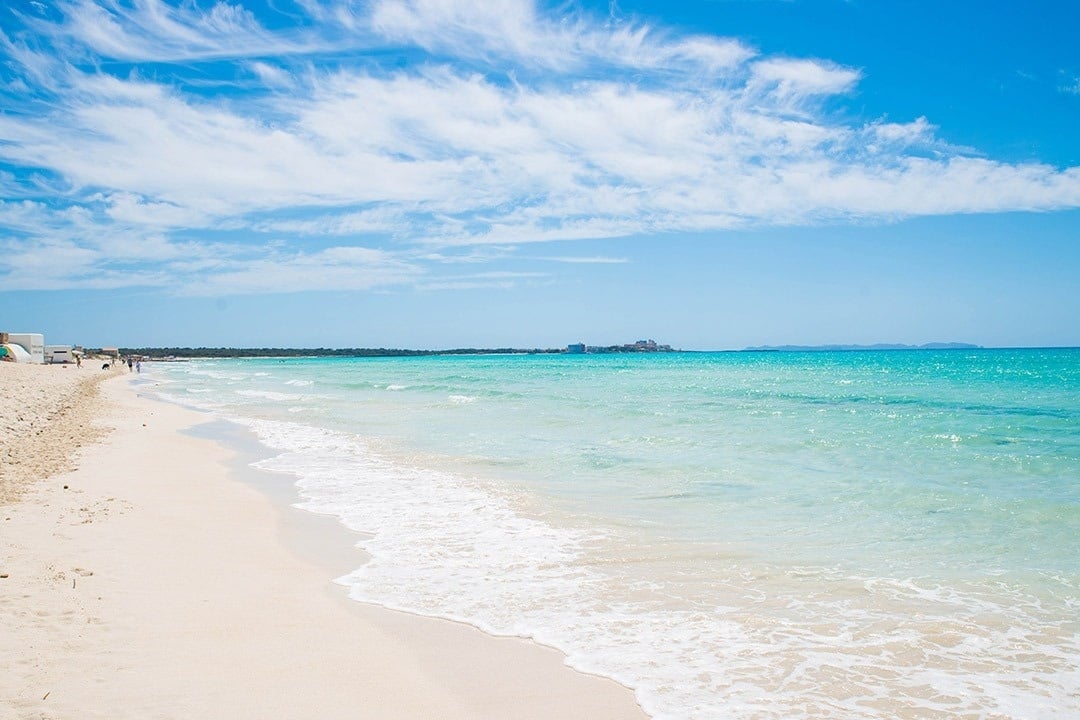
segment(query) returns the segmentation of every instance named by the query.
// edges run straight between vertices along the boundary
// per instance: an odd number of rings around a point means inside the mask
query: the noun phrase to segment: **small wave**
[[[448,399],[451,402],[457,404],[467,404],[475,402],[477,399],[476,397],[463,395],[450,395]]]
[[[249,390],[236,390],[235,394],[245,397],[255,398],[279,402],[284,401],[294,401],[304,399],[303,395],[292,394],[269,391]]]

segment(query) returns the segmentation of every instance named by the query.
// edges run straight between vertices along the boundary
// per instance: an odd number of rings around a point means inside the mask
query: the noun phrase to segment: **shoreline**
[[[279,529],[283,544],[311,564],[324,568],[331,583],[338,587],[333,579],[349,573],[367,561],[368,556],[357,544],[358,536],[340,523],[336,517],[305,510],[295,506],[301,499],[295,486],[295,476],[254,467],[252,464],[273,455],[275,451],[261,444],[247,428],[208,415],[205,421],[181,431],[185,435],[211,442],[228,450],[231,455],[227,461],[228,469],[233,479],[257,491],[269,500],[279,513]],[[347,588],[341,587],[343,597],[349,602],[355,602],[347,598]],[[169,402],[152,398],[156,402]]]
[[[284,496],[286,477],[277,489],[252,479],[268,472],[245,467],[245,452],[214,433],[198,412],[143,395],[143,383],[123,382],[115,373],[101,387],[103,424],[115,428],[103,442],[68,448],[79,468],[30,483],[20,501],[0,504],[0,633],[18,650],[0,674],[0,708],[18,718],[145,718],[150,717],[319,718],[646,718],[630,690],[606,678],[582,674],[565,665],[562,653],[523,639],[492,637],[471,626],[398,612],[349,600],[333,572],[358,565],[360,550],[338,544],[350,534],[335,519],[295,508]]]

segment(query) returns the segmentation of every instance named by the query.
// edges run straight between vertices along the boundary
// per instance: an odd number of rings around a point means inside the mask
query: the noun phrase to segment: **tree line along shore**
[[[140,357],[151,360],[209,358],[280,358],[303,357],[404,357],[423,356],[519,354],[568,354],[568,348],[464,348],[433,350],[424,350],[389,348],[264,348],[192,347],[153,347],[131,348],[120,347],[118,352],[122,356]],[[658,346],[653,349],[643,348],[636,344],[605,346],[588,346],[587,353],[657,352],[673,352],[668,346]],[[101,350],[87,349],[88,354],[98,354]]]
[[[152,359],[237,358],[339,357],[399,357],[445,355],[482,354],[552,354],[566,352],[562,349],[518,349],[512,348],[484,349],[466,348],[443,350],[416,350],[392,348],[247,348],[209,347],[146,347],[142,348],[118,348],[121,356],[134,356]]]

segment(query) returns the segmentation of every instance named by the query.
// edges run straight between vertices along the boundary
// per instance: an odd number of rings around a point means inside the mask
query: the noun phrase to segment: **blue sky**
[[[446,348],[618,343],[649,337],[691,350],[775,344],[965,341],[991,346],[1080,345],[1080,54],[1075,39],[1080,7],[1076,2],[872,2],[868,0],[715,0],[553,3],[521,0],[285,0],[234,2],[133,0],[13,0],[0,10],[0,330],[45,332],[48,341],[101,345],[186,345]]]

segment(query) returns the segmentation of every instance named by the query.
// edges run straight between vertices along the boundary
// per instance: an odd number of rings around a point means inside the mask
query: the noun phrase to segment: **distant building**
[[[75,361],[72,352],[72,347],[68,345],[46,345],[44,348],[44,361],[48,364],[62,364]]]
[[[39,333],[7,333],[8,337],[8,342],[19,345],[27,351],[31,358],[31,362],[40,364],[45,362],[45,352],[44,335]]]
[[[584,354],[586,351],[586,347],[584,343],[577,343],[573,344],[568,344],[566,352],[569,354]]]

